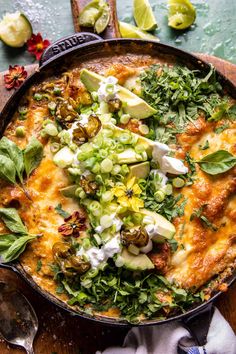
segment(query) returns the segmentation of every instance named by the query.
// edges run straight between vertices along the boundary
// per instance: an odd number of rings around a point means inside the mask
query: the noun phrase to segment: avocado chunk
[[[163,238],[170,239],[172,239],[176,231],[175,226],[164,217],[156,212],[150,211],[146,209],[143,209],[139,211],[146,216],[150,216],[153,220],[153,224],[155,225],[156,229],[156,235],[152,236],[152,240],[155,242],[163,242]]]
[[[144,161],[147,160],[147,156],[146,158],[135,152],[135,150],[131,148],[128,148],[122,152],[117,154],[117,163],[120,164],[131,164],[136,163],[140,161]]]
[[[129,175],[128,174],[128,179],[134,177],[137,179],[141,179],[139,178],[145,179],[147,178],[150,172],[150,163],[147,161],[137,164],[129,166],[130,170]]]
[[[126,104],[124,108],[125,113],[129,114],[133,118],[140,119],[144,119],[149,117],[158,112],[153,108],[146,102],[123,86],[118,85],[118,91],[117,96],[122,102]],[[100,87],[100,83],[106,78],[94,72],[90,71],[86,69],[82,69],[80,74],[80,78],[82,82],[85,86],[89,92],[97,91]]]
[[[128,252],[128,251],[125,247],[122,251],[121,255],[120,255],[124,263],[123,266],[127,269],[128,269],[132,271],[142,271],[152,269],[154,269],[154,266],[152,262],[146,254],[140,254],[136,256]]]

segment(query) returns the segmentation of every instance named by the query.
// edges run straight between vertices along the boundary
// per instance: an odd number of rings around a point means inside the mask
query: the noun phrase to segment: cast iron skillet
[[[13,95],[6,104],[0,115],[0,133],[3,134],[4,130],[9,122],[21,98],[32,84],[36,83],[59,71],[61,67],[66,68],[78,58],[86,62],[87,59],[99,57],[109,52],[110,55],[122,53],[150,54],[159,57],[174,57],[177,62],[181,62],[191,68],[197,69],[207,72],[209,71],[210,65],[191,54],[175,48],[157,42],[133,39],[117,39],[103,40],[95,34],[85,33],[77,33],[59,40],[46,49],[41,59],[39,66],[39,70],[32,74]],[[205,344],[210,322],[213,314],[213,309],[212,305],[214,301],[222,292],[218,291],[207,301],[191,309],[185,313],[163,320],[149,320],[141,322],[138,326],[157,325],[177,320],[181,321],[194,337],[198,345],[203,345]],[[25,272],[19,261],[6,264],[0,264],[0,267],[8,268],[16,272],[34,289],[42,295],[48,300],[73,315],[88,319],[104,324],[109,324],[115,326],[131,326],[123,320],[110,318],[96,315],[94,316],[81,312],[77,312],[49,293],[40,288],[35,282],[30,275]],[[236,87],[226,78],[217,72],[218,79],[226,90],[232,97],[236,98]],[[236,279],[236,272],[225,280],[229,287]]]

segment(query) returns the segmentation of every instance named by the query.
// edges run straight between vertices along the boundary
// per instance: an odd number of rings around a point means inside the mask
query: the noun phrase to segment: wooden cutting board
[[[0,270],[0,281],[4,280],[13,284],[25,294],[32,304],[39,318],[39,330],[35,342],[35,354],[94,354],[96,350],[100,350],[110,346],[121,344],[127,331],[122,329],[101,325],[91,321],[76,318],[60,310],[36,293],[17,276],[12,271]],[[236,332],[236,284],[225,294],[217,302],[217,306]],[[212,63],[218,70],[236,84],[236,66],[228,62],[218,58],[202,54],[197,54],[200,58]],[[3,73],[0,73],[0,110],[2,109],[6,101],[12,93],[5,90],[3,83]],[[0,354],[18,354],[23,353],[25,351],[8,346],[4,341],[0,339]],[[31,65],[26,68],[29,73],[33,72],[37,66]]]

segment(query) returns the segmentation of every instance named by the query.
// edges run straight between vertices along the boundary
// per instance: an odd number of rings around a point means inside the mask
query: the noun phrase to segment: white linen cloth
[[[111,347],[102,352],[98,351],[95,354],[176,354],[180,353],[193,354],[236,354],[236,337],[232,329],[228,323],[220,313],[218,309],[215,309],[211,322],[207,337],[207,344],[203,347],[197,346],[190,334],[179,322],[175,322],[158,326],[140,327],[135,327],[130,330],[124,340],[123,347]]]

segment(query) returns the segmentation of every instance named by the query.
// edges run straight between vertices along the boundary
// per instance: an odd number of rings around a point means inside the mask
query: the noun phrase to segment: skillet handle
[[[5,269],[10,270],[16,273],[19,273],[19,271],[16,266],[16,264],[12,262],[13,263],[9,262],[11,263],[1,263],[0,261],[0,269]]]
[[[211,302],[208,304],[202,309],[196,313],[190,316],[183,320],[183,324],[184,326],[190,333],[196,342],[198,346],[203,346],[206,344],[207,338],[208,333],[212,317],[214,313],[214,310],[213,303]]]
[[[43,53],[40,59],[39,66],[40,67],[44,65],[53,59],[62,55],[63,53],[72,51],[73,50],[77,49],[90,42],[97,41],[102,41],[101,37],[93,33],[85,32],[79,32],[81,33],[77,33],[62,38],[53,43],[48,47],[46,49]]]

